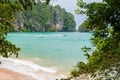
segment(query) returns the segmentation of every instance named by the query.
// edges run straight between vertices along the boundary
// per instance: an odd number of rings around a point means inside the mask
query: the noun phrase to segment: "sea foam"
[[[17,72],[24,74],[29,75],[38,80],[55,80],[55,78],[65,77],[61,74],[60,75],[58,76],[53,75],[57,72],[55,68],[55,67],[50,68],[48,67],[43,67],[39,65],[35,64],[32,62],[24,60],[10,58],[6,58],[0,57],[0,61],[3,63],[0,65],[1,68],[6,68],[11,70]]]
[[[61,37],[65,35],[59,34],[54,35],[56,34],[53,35],[41,35],[43,34],[39,35],[34,35],[24,34],[21,36],[32,37]]]

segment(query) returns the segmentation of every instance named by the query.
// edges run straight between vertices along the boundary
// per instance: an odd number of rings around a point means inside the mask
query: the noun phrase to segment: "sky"
[[[51,4],[53,5],[57,5],[57,4],[61,6],[63,9],[64,7],[66,11],[72,13],[74,16],[76,23],[76,30],[82,22],[85,22],[83,21],[87,18],[86,17],[85,15],[79,15],[75,14],[74,10],[78,8],[77,4],[77,0],[51,0]],[[88,3],[96,1],[99,2],[97,1],[102,1],[100,0],[82,0]]]

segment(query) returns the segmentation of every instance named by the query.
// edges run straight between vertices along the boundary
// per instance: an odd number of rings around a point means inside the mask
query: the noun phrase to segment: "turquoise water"
[[[81,48],[85,46],[90,47],[91,47],[90,40],[89,41],[90,37],[91,39],[92,33],[88,33],[70,32],[48,32],[44,33],[36,32],[21,32],[17,33],[15,32],[13,33],[9,33],[7,37],[12,43],[16,44],[16,46],[21,48],[21,50],[19,56],[20,56],[26,59],[32,60],[33,62],[42,66],[50,67],[54,67],[59,71],[63,72],[67,72],[71,71],[71,69],[75,66],[77,62],[82,61],[86,61],[85,57],[83,55],[83,51],[82,53]]]

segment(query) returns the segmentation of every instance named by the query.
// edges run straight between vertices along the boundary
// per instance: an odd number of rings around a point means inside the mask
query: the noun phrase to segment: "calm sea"
[[[85,46],[90,47],[91,47],[90,39],[92,35],[92,33],[88,33],[72,32],[43,32],[45,33],[39,32],[13,32],[8,34],[7,39],[13,43],[17,45],[16,46],[21,48],[21,51],[19,52],[19,56],[24,59],[29,60],[33,62],[42,66],[49,67],[54,67],[57,71],[62,72],[70,72],[77,63],[77,62],[82,61],[86,62],[86,60],[84,56],[83,55],[83,51],[82,53],[81,48]]]

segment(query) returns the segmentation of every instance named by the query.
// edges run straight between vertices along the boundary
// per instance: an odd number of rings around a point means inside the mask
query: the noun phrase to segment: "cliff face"
[[[14,30],[17,31],[18,31],[22,28],[23,28],[25,20],[24,17],[24,13],[22,12],[18,13],[21,15],[17,16],[19,18],[16,18],[15,22],[15,26]]]
[[[62,15],[61,17],[60,13],[58,9],[56,12],[56,17],[57,21],[56,26],[57,30],[62,31],[63,29],[64,23],[63,22]]]
[[[54,6],[47,5],[44,3],[39,2],[34,6],[32,11],[19,12],[16,16],[15,26],[14,31],[30,31],[34,32],[39,31],[41,32],[52,31],[50,30],[55,31],[75,31],[75,28],[76,24],[74,20],[74,18],[72,14],[65,11],[65,9],[62,9],[59,5],[52,7]]]

